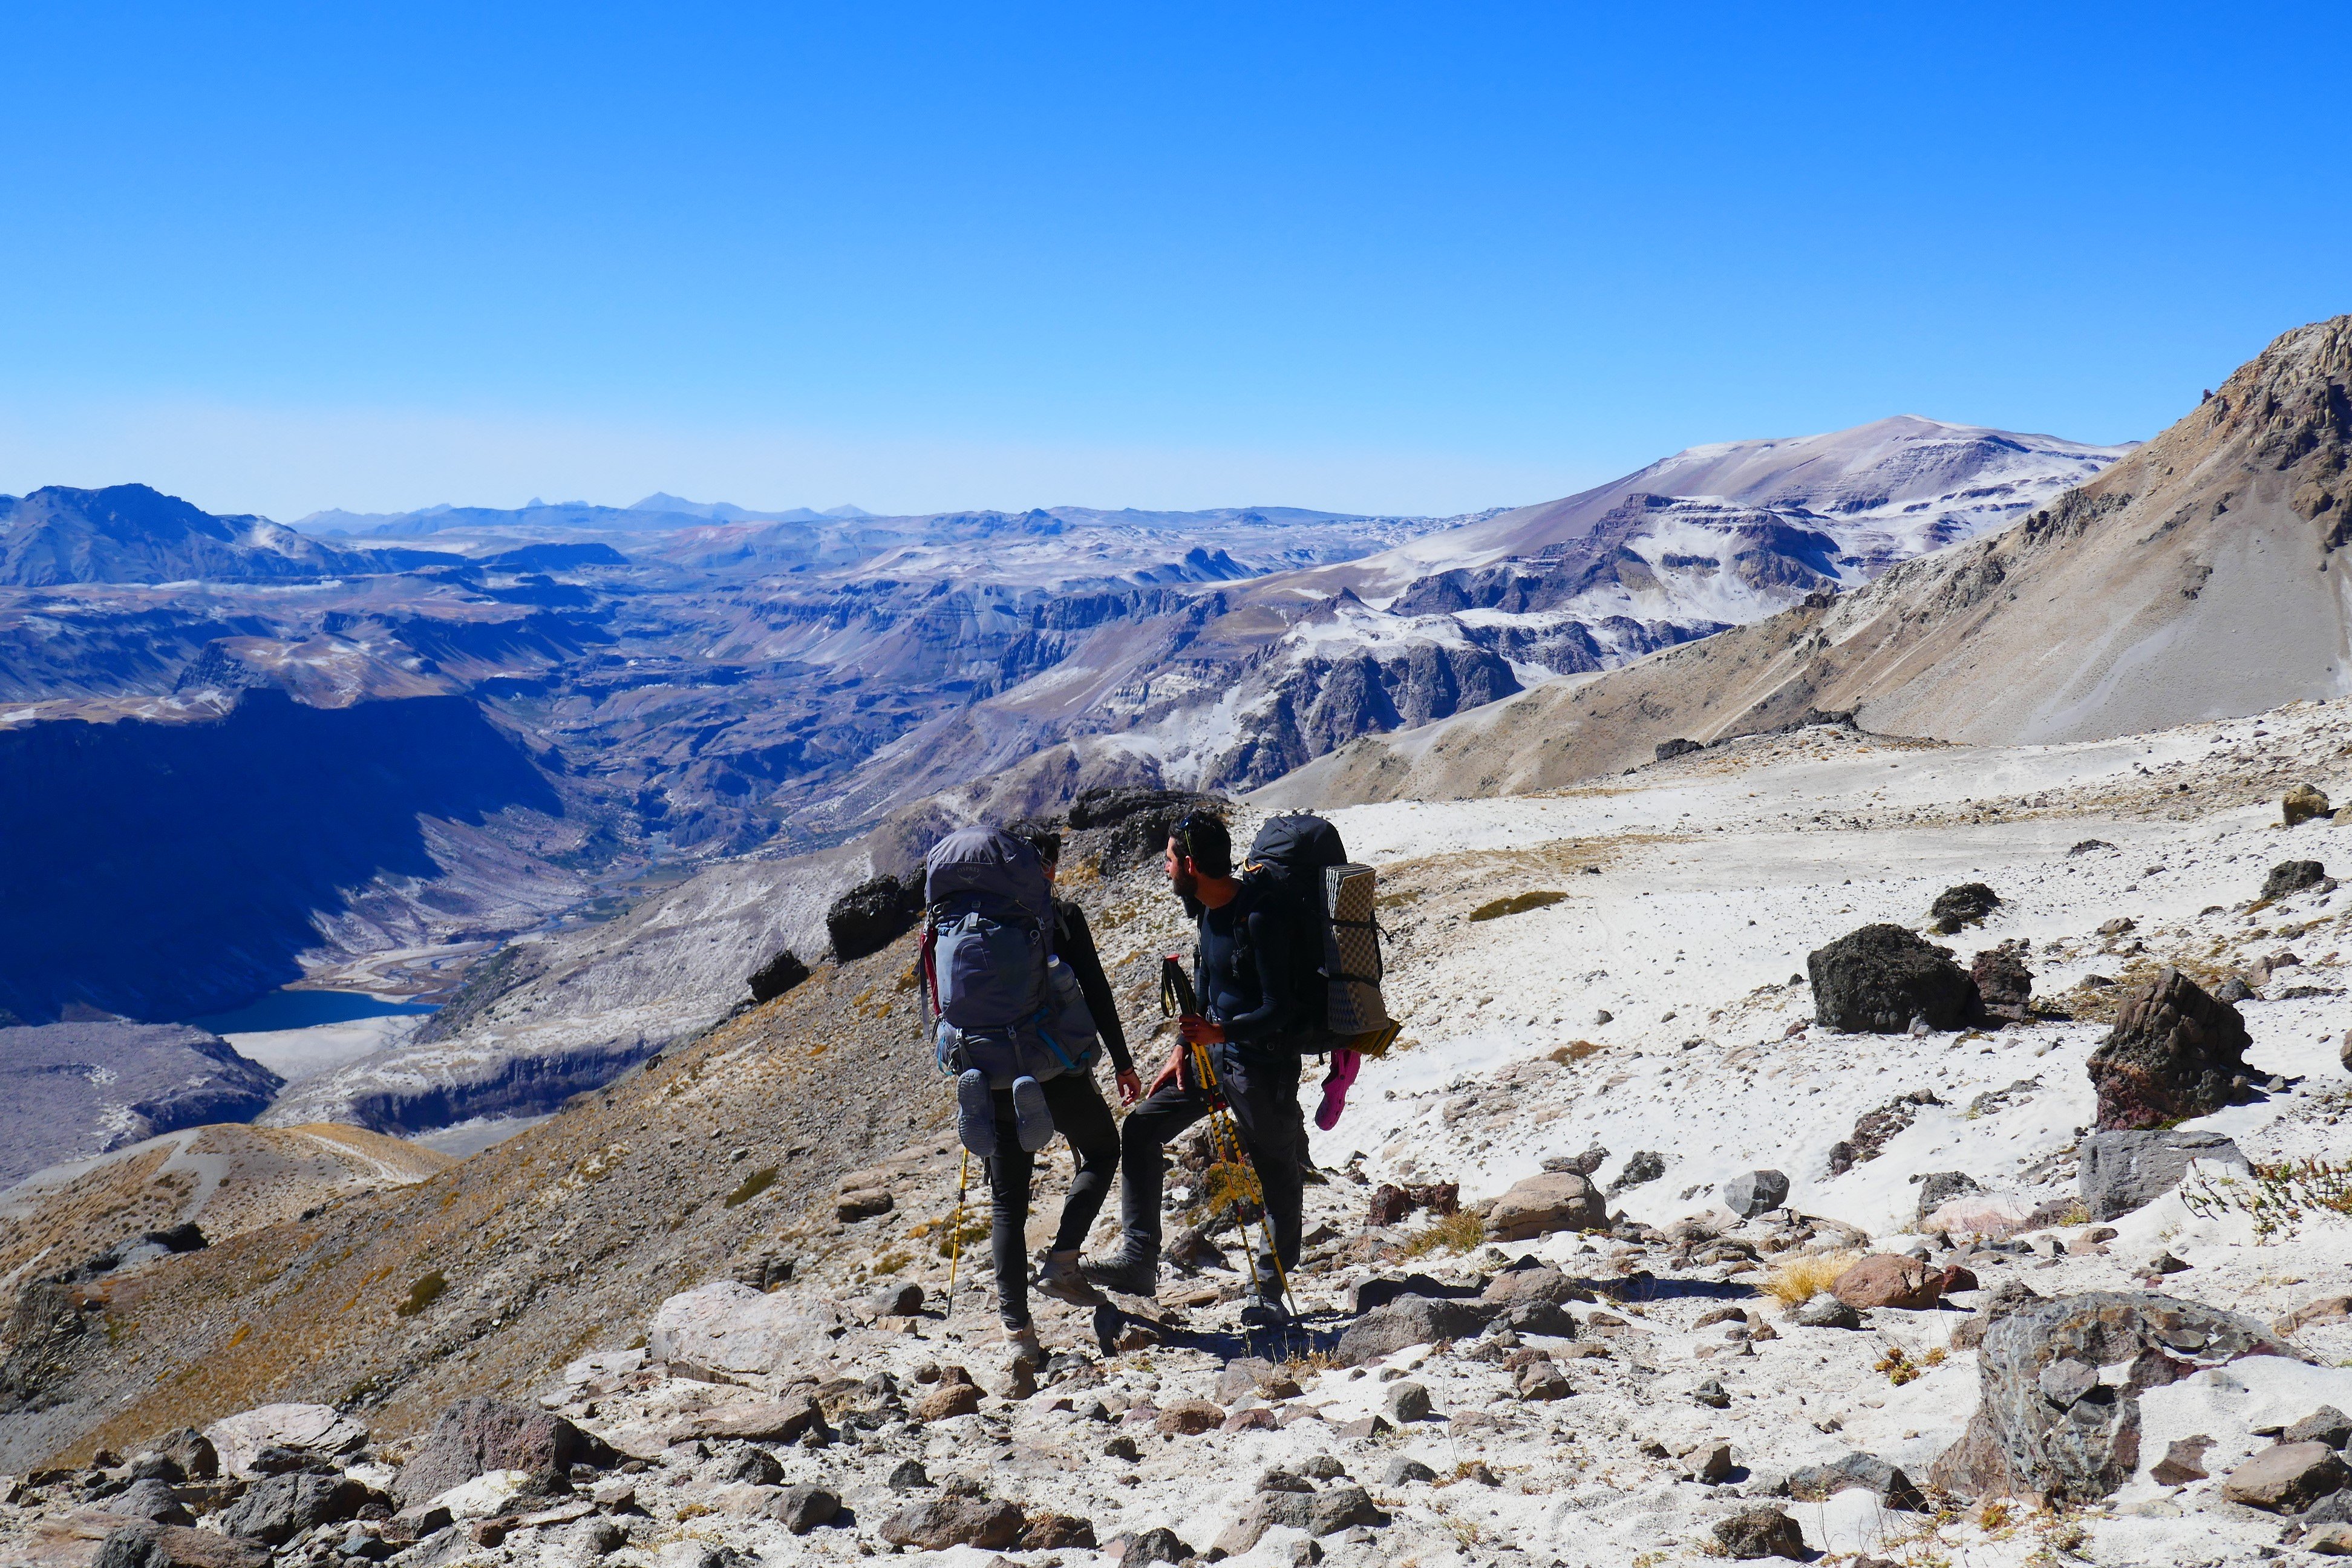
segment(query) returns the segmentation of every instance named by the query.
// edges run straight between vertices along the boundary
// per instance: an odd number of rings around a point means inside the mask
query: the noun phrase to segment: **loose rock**
[[[1570,1172],[1546,1172],[1517,1183],[1497,1200],[1486,1219],[1489,1237],[1497,1241],[1525,1240],[1562,1230],[1597,1230],[1607,1225],[1605,1201],[1587,1177]]]
[[[2315,860],[2300,859],[2279,863],[2271,869],[2262,888],[2260,898],[2265,900],[2274,900],[2321,886],[2328,881],[2323,863]]]
[[[1026,1523],[1020,1509],[1012,1503],[962,1495],[950,1495],[905,1506],[882,1521],[878,1531],[884,1541],[896,1547],[914,1546],[929,1551],[943,1551],[957,1545],[970,1545],[983,1550],[1000,1550],[1012,1546]]]
[[[394,1498],[402,1508],[420,1503],[488,1471],[499,1470],[566,1472],[573,1463],[611,1464],[616,1457],[562,1416],[486,1396],[459,1400],[441,1415],[425,1443],[402,1471],[394,1488]]]
[[[1713,1526],[1714,1536],[1728,1556],[1738,1561],[1777,1557],[1801,1560],[1806,1555],[1802,1534],[1795,1521],[1777,1509],[1762,1508],[1745,1510]]]
[[[1720,1188],[1719,1194],[1726,1206],[1742,1218],[1750,1218],[1781,1206],[1786,1202],[1790,1188],[1789,1177],[1776,1170],[1754,1170],[1734,1176]]]
[[[2282,797],[2282,826],[2292,827],[2316,817],[2332,816],[2329,796],[2310,783],[2300,783],[2290,787]]]
[[[1927,1309],[1935,1306],[1941,1296],[1941,1275],[1919,1259],[1906,1256],[1881,1253],[1867,1256],[1840,1275],[1831,1287],[1833,1296],[1856,1310],[1876,1308]]]
[[[1936,930],[1944,934],[1955,934],[1968,925],[1979,924],[2003,901],[1990,887],[1980,882],[1971,882],[1949,888],[1937,897],[1930,908],[1929,914]]]
[[[2328,1445],[2315,1441],[2284,1443],[2259,1452],[2231,1472],[2223,1482],[2222,1492],[2227,1500],[2273,1512],[2300,1512],[2316,1500],[2352,1484],[2352,1474]]]

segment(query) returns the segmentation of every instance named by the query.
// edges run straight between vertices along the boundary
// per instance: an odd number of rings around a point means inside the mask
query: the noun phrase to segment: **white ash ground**
[[[1293,1283],[1312,1326],[1336,1330],[1350,1283],[1417,1268],[1462,1282],[1531,1254],[1602,1289],[1575,1344],[1551,1344],[1574,1394],[1528,1404],[1476,1342],[1412,1347],[1363,1369],[1303,1364],[1276,1428],[1163,1436],[1120,1411],[1215,1395],[1224,1355],[1239,1351],[1237,1275],[1164,1276],[1171,1342],[1099,1359],[1099,1377],[1008,1400],[982,1259],[966,1252],[955,1317],[854,1330],[833,1346],[826,1378],[888,1373],[916,1396],[924,1367],[965,1366],[991,1392],[979,1413],[923,1426],[898,1420],[822,1448],[779,1447],[784,1484],[811,1480],[840,1491],[857,1524],[795,1537],[757,1514],[760,1490],[713,1479],[730,1452],[646,1442],[677,1412],[782,1389],[581,1367],[547,1402],[646,1456],[617,1563],[695,1563],[721,1545],[777,1563],[841,1561],[882,1551],[875,1527],[909,1500],[888,1479],[907,1459],[1029,1508],[1087,1517],[1101,1542],[1161,1526],[1204,1552],[1249,1501],[1262,1472],[1327,1454],[1370,1492],[1391,1523],[1318,1542],[1330,1563],[1673,1564],[1714,1556],[1709,1530],[1790,1468],[1865,1450],[1924,1479],[1977,1405],[1975,1356],[1948,1348],[1982,1295],[1932,1311],[1871,1310],[1861,1331],[1796,1327],[1750,1288],[1794,1236],[1794,1253],[1849,1245],[1952,1253],[1916,1234],[1916,1174],[1950,1171],[2032,1200],[2073,1193],[2074,1148],[2093,1112],[2084,1060],[2105,1029],[2092,1018],[1956,1036],[1835,1036],[1811,1026],[1804,954],[1869,921],[1922,926],[1930,899],[1956,881],[1986,881],[2005,901],[1982,928],[1945,939],[1961,956],[2009,938],[2030,942],[2038,996],[2086,1014],[2116,991],[2076,986],[2177,961],[2203,973],[2274,968],[2263,1000],[2243,1004],[2255,1066],[2290,1087],[2190,1124],[2228,1133],[2255,1160],[2338,1156],[2352,1087],[2336,1058],[2347,1024],[2345,897],[2317,891],[2248,910],[2271,865],[2294,858],[2352,869],[2352,827],[2276,827],[2278,779],[2352,795],[2352,702],[2092,745],[1947,749],[1822,731],[1713,752],[1600,787],[1535,798],[1368,806],[1337,814],[1354,855],[1394,869],[1392,999],[1412,1047],[1366,1068],[1345,1121],[1313,1144],[1331,1183],[1308,1191],[1309,1259]],[[1915,1563],[2223,1563],[2275,1557],[2282,1521],[2221,1500],[2220,1479],[2263,1426],[2352,1401],[2352,1324],[2299,1331],[2317,1366],[2207,1373],[2147,1396],[2140,1475],[2109,1504],[2057,1515],[1938,1519],[1887,1510],[1861,1491],[1786,1507],[1815,1552]],[[2266,1245],[2242,1215],[2196,1215],[2175,1194],[2116,1222],[2115,1238],[2070,1252],[2084,1226],[2025,1235],[2020,1251],[1959,1247],[1988,1290],[2017,1278],[2042,1295],[2133,1288],[2158,1250],[2189,1265],[2158,1289],[2267,1320],[2352,1287],[2352,1221],[2321,1212]],[[1537,1242],[1359,1262],[1368,1182],[1454,1180],[1475,1201],[1599,1142],[1605,1186],[1637,1150],[1663,1156],[1664,1173],[1612,1198],[1631,1219],[1663,1228],[1688,1216],[1762,1255],[1698,1267],[1676,1243],[1557,1235]],[[885,1260],[939,1296],[947,1268],[911,1230],[948,1205],[956,1161],[939,1142],[911,1150],[891,1176],[896,1213],[800,1237],[797,1289],[855,1302]],[[1872,1159],[1833,1178],[1825,1156],[1862,1113],[1922,1088],[1939,1099]],[[1723,1179],[1761,1165],[1790,1177],[1790,1209],[1842,1226],[1735,1222],[1713,1200]],[[1126,896],[1099,920],[1105,952],[1172,951],[1170,900]],[[1437,1415],[1381,1436],[1342,1436],[1402,1377],[1427,1387]],[[520,1532],[496,1550],[442,1550],[437,1562],[574,1561],[567,1526]],[[2147,1474],[2176,1436],[2212,1436],[2211,1479],[2167,1489]],[[1037,1302],[1048,1350],[1094,1352],[1085,1312]],[[1086,1549],[1002,1553],[959,1548],[925,1562],[1108,1563]],[[1718,1485],[1687,1478],[1675,1454],[1721,1438],[1738,1467]],[[1466,915],[1499,896],[1561,890],[1551,906],[1475,923]],[[1047,1233],[1067,1164],[1056,1155],[1041,1173],[1033,1245]],[[1293,1563],[1303,1537],[1277,1526],[1238,1563]],[[1774,1335],[1698,1318],[1727,1304],[1756,1311]],[[1386,1481],[1400,1457],[1425,1463],[1437,1480]],[[1920,1375],[1898,1384],[1883,1368],[1895,1351]],[[1607,1300],[1637,1269],[1656,1283]],[[1719,1382],[1721,1408],[1693,1397]]]
[[[1665,1173],[1613,1199],[1632,1217],[1657,1226],[1708,1212],[1726,1236],[1761,1243],[1771,1229],[1713,1207],[1716,1184],[1758,1165],[1789,1173],[1791,1206],[1908,1247],[1918,1173],[1948,1170],[2038,1198],[2073,1192],[2073,1150],[2093,1110],[2084,1063],[2105,1025],[2040,1022],[1981,1036],[1869,1037],[1788,1030],[1811,1015],[1801,974],[1809,950],[1872,920],[1918,927],[1935,893],[1964,879],[1989,882],[2005,901],[1983,927],[1946,940],[1961,954],[2016,937],[2032,942],[2037,995],[2082,1008],[2078,981],[2180,960],[2210,973],[2297,952],[2269,985],[2326,994],[2244,1005],[2256,1067],[2300,1084],[2194,1123],[2232,1135],[2254,1160],[2331,1155],[2351,1093],[2336,1045],[2352,1014],[2342,992],[2343,900],[2320,892],[2244,913],[2273,863],[2305,857],[2352,868],[2352,837],[2326,820],[2279,829],[2274,792],[2247,800],[2250,761],[2352,795],[2352,704],[2326,704],[2103,744],[1998,750],[1894,745],[1830,731],[1712,753],[1603,787],[1542,798],[1369,806],[1338,814],[1353,854],[1403,870],[1391,996],[1414,1046],[1367,1068],[1346,1120],[1314,1142],[1318,1163],[1338,1172],[1357,1153],[1370,1180],[1459,1180],[1465,1198],[1492,1196],[1554,1156],[1606,1145],[1605,1184],[1637,1150],[1664,1155]],[[1607,1356],[1560,1362],[1577,1393],[1559,1403],[1517,1404],[1507,1373],[1458,1346],[1409,1350],[1361,1373],[1307,1370],[1295,1407],[1320,1412],[1279,1430],[1139,1437],[1139,1463],[1101,1452],[1125,1428],[1086,1417],[1088,1405],[1213,1396],[1221,1360],[1171,1345],[1108,1359],[1101,1384],[1042,1392],[929,1430],[885,1431],[855,1462],[840,1448],[793,1456],[791,1479],[831,1478],[867,1521],[903,1501],[882,1484],[903,1458],[984,1482],[992,1494],[1092,1519],[1100,1540],[1163,1524],[1205,1550],[1269,1468],[1329,1453],[1394,1519],[1370,1542],[1322,1541],[1333,1563],[1696,1561],[1711,1523],[1778,1473],[1862,1448],[1923,1476],[1976,1405],[1974,1355],[1933,1356],[1970,1312],[1874,1310],[1864,1332],[1796,1328],[1742,1288],[1759,1269],[1675,1267],[1672,1247],[1572,1237],[1370,1267],[1344,1262],[1368,1190],[1343,1176],[1310,1192],[1309,1229],[1337,1233],[1295,1283],[1307,1311],[1337,1310],[1353,1279],[1414,1268],[1461,1279],[1528,1253],[1600,1283],[1633,1268],[1727,1292],[1602,1305],[1627,1324],[1585,1333]],[[2000,1564],[2048,1560],[2055,1542],[2097,1563],[2248,1562],[2279,1538],[2279,1521],[2219,1500],[2218,1480],[2260,1425],[2352,1398],[2352,1373],[2297,1368],[2287,1386],[2183,1387],[2149,1397],[2145,1462],[2194,1429],[2216,1437],[2211,1480],[2168,1489],[2142,1476],[2107,1508],[1986,1529],[1885,1510],[1861,1492],[1788,1507],[1817,1551]],[[2352,1224],[2323,1213],[2280,1244],[2257,1246],[2243,1218],[2197,1218],[2174,1196],[2125,1218],[2101,1251],[1972,1255],[1986,1289],[2020,1277],[2042,1294],[2140,1287],[2142,1267],[2161,1249],[2191,1265],[2162,1289],[2269,1319],[2352,1283]],[[957,1363],[995,1384],[984,1284],[956,1315],[857,1357],[855,1373]],[[1862,1113],[1917,1088],[1940,1099],[1873,1159],[1832,1178],[1825,1154]],[[1401,1373],[1428,1387],[1441,1418],[1374,1438],[1339,1438]],[[1198,1330],[1234,1331],[1234,1276],[1214,1270],[1164,1285],[1162,1300],[1223,1296],[1185,1314]],[[1685,1480],[1669,1453],[1727,1438],[1746,1484]],[[1744,1341],[1693,1321],[1727,1300],[1759,1310],[1779,1337]],[[1471,909],[1513,891],[1567,891],[1553,906],[1474,924]],[[2298,1341],[2325,1363],[2352,1355],[2352,1328],[2307,1328]],[[761,1541],[784,1557],[857,1551],[855,1535]],[[1042,1313],[1050,1349],[1086,1343],[1083,1313]],[[1441,1483],[1381,1484],[1396,1456],[1427,1463]],[[1244,1561],[1288,1562],[1298,1537],[1277,1528]],[[1874,1368],[1895,1349],[1926,1373],[1900,1386]],[[1971,1114],[1975,1097],[2039,1079],[1999,1108]],[[1720,1411],[1691,1398],[1711,1378],[1730,1396]],[[1603,1048],[1562,1065],[1549,1054],[1580,1039]],[[622,1400],[709,1397],[675,1384]],[[1040,1180],[1043,1231],[1058,1170]],[[1481,1463],[1500,1484],[1450,1478]]]

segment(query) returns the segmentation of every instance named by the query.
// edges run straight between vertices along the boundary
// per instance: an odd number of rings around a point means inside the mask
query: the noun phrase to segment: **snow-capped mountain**
[[[1817,594],[1857,587],[1895,564],[2014,521],[2093,477],[2129,450],[1900,416],[1824,435],[1696,446],[1576,496],[1470,520],[1354,559],[1190,593],[1177,607],[1074,641],[1055,662],[972,709],[908,731],[837,795],[809,807],[807,821],[843,826],[997,767],[1013,766],[1054,741],[1074,742],[1087,770],[1190,786],[1254,788],[1362,735],[1413,726],[1512,695],[1538,681],[1606,670],[1658,649],[1760,619]]]

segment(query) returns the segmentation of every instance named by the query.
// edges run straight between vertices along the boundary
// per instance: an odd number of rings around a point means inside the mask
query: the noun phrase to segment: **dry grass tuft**
[[[1486,1232],[1484,1219],[1474,1212],[1463,1211],[1438,1218],[1402,1244],[1401,1251],[1406,1258],[1420,1257],[1443,1248],[1459,1256],[1484,1243]]]
[[[1786,1308],[1794,1309],[1830,1286],[1858,1260],[1859,1254],[1849,1251],[1791,1258],[1773,1268],[1761,1283],[1761,1290]]]

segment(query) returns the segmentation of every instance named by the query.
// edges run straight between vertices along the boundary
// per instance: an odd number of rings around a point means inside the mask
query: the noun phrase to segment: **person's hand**
[[[1172,1048],[1165,1064],[1151,1081],[1146,1095],[1155,1094],[1171,1083],[1180,1081],[1184,1061],[1185,1048],[1181,1040]]]
[[[1222,1026],[1203,1017],[1187,1014],[1179,1020],[1179,1034],[1186,1044],[1204,1046],[1223,1043],[1227,1036]]]
[[[1142,1089],[1139,1076],[1131,1069],[1121,1069],[1115,1072],[1115,1079],[1122,1106],[1133,1106],[1142,1096]]]

